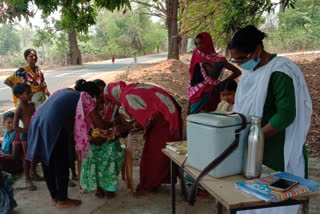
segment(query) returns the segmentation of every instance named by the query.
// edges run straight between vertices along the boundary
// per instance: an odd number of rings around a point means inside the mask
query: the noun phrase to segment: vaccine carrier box
[[[211,162],[224,152],[226,148],[232,144],[235,139],[235,131],[241,127],[242,120],[238,114],[232,114],[225,112],[217,112],[203,113],[189,115],[187,118],[187,130],[188,152],[188,157],[187,164],[192,167],[201,171]],[[239,147],[219,165],[213,170],[209,174],[217,178],[225,177],[242,173],[244,167],[246,151],[248,136],[251,125],[251,117],[244,115],[247,120],[247,127],[240,132]],[[222,115],[216,115],[218,114],[224,114]]]

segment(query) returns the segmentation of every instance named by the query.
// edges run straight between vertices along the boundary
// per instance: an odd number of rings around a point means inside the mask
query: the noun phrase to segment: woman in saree
[[[195,39],[195,44],[196,48],[193,52],[189,70],[190,76],[188,92],[190,111],[191,114],[202,112],[208,112],[216,110],[217,106],[220,102],[220,95],[219,91],[216,86],[220,84],[219,78],[224,68],[226,68],[234,73],[226,79],[235,79],[241,74],[240,70],[228,62],[225,57],[216,53],[211,36],[206,32],[201,32]]]
[[[82,160],[81,167],[80,185],[85,191],[90,192],[96,189],[96,197],[102,198],[106,195],[107,198],[113,198],[117,189],[118,180],[118,176],[122,168],[124,160],[124,149],[121,147],[120,142],[115,129],[112,128],[105,131],[95,128],[91,125],[89,141],[90,143],[90,148],[87,153],[86,157]],[[115,116],[117,116],[118,106],[104,99],[101,95],[97,100],[96,108],[104,121],[111,122],[115,121]],[[99,86],[102,95],[106,84],[101,80],[94,80],[93,82]]]
[[[48,91],[47,86],[45,82],[44,76],[40,69],[36,64],[38,59],[36,50],[32,49],[27,49],[24,53],[25,60],[27,61],[29,65],[28,65],[21,67],[5,80],[4,83],[11,88],[17,83],[26,83],[31,87],[32,93],[32,101],[35,105],[35,109],[36,108],[40,105],[46,100],[46,96],[50,97],[50,92]],[[18,102],[18,100],[13,94],[13,98],[15,106],[17,106]]]
[[[140,163],[140,181],[136,188],[136,196],[141,196],[152,193],[163,183],[169,183],[169,158],[162,153],[161,149],[165,148],[167,142],[176,141],[181,140],[181,125],[182,123],[180,107],[172,96],[171,96],[164,90],[156,86],[138,83],[130,84],[128,85],[121,81],[119,82],[111,83],[106,86],[104,92],[104,98],[120,107],[119,112],[121,114],[122,122],[132,129],[144,128],[144,138],[145,142]]]

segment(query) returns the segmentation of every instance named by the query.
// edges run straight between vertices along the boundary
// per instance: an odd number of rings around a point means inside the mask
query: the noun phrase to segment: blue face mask
[[[240,67],[245,70],[253,71],[256,66],[261,62],[261,58],[260,57],[256,60],[258,61],[256,61],[253,59],[250,60],[245,63],[241,64]]]

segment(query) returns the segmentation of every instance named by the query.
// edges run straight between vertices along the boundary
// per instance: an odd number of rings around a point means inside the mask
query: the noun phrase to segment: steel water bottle
[[[261,118],[256,117],[252,117],[251,127],[250,132],[248,137],[247,150],[247,157],[244,174],[246,178],[251,179],[260,177],[261,173],[262,164],[263,158],[264,142],[264,138],[263,133],[261,127]]]

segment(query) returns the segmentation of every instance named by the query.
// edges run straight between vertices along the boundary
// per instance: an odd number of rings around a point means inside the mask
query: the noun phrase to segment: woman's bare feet
[[[51,206],[56,206],[57,202],[57,200],[56,199],[52,199],[51,204],[53,205]]]
[[[103,198],[104,196],[104,190],[100,188],[97,188],[97,190],[95,194],[95,196],[99,198]]]
[[[106,196],[109,200],[110,199],[114,198],[116,194],[115,193],[115,192],[106,191]]]
[[[68,199],[64,201],[57,201],[56,206],[58,208],[66,208],[80,206],[82,202],[81,200],[69,199]]]

